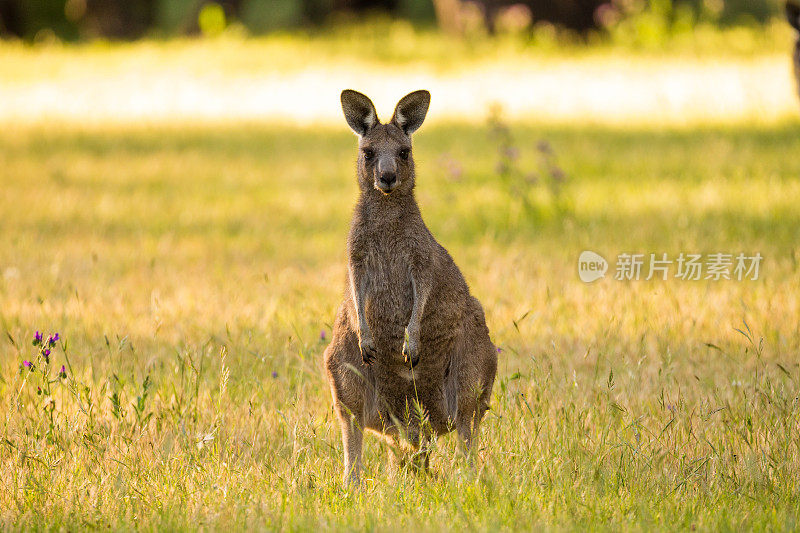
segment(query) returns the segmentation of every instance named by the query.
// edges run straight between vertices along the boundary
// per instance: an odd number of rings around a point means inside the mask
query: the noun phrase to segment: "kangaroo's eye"
[[[366,161],[370,161],[374,158],[374,154],[375,155],[373,150],[368,148],[363,149],[364,158]]]
[[[399,157],[403,160],[408,160],[410,154],[410,150],[406,148],[402,149],[401,149],[399,153]]]

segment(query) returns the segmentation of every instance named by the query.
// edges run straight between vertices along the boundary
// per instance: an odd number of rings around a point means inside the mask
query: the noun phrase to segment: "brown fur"
[[[348,287],[336,317],[331,342],[324,353],[324,364],[331,387],[336,414],[340,418],[345,455],[345,481],[357,482],[360,473],[363,430],[372,430],[396,442],[403,437],[416,447],[432,434],[441,435],[456,429],[469,450],[481,418],[488,407],[497,366],[497,352],[490,339],[482,307],[470,294],[464,278],[447,251],[436,241],[424,223],[413,193],[415,182],[414,163],[410,153],[410,135],[424,120],[430,96],[426,91],[416,91],[400,101],[389,124],[380,124],[370,99],[354,91],[342,92],[343,109],[349,125],[360,135],[357,173],[360,191],[348,239]],[[424,411],[423,424],[414,405],[417,400]],[[382,190],[394,178],[394,187],[388,194]]]

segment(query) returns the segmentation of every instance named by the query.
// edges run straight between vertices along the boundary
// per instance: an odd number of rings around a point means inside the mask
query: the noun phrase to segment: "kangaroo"
[[[344,451],[344,479],[347,484],[358,483],[362,466],[361,457],[364,430],[370,430],[388,439],[395,446],[402,438],[417,448],[433,435],[442,435],[456,429],[468,454],[480,422],[488,407],[497,367],[497,350],[491,341],[480,302],[471,296],[464,278],[446,249],[437,242],[425,224],[414,196],[415,176],[411,136],[422,124],[429,108],[430,93],[421,89],[401,98],[389,123],[381,124],[370,98],[351,89],[341,92],[341,103],[346,121],[359,138],[357,175],[360,192],[347,241],[348,269],[347,288],[336,315],[331,341],[324,354],[324,365],[332,392],[335,411],[340,421]],[[423,449],[425,467],[428,463],[427,450]]]
[[[794,71],[797,84],[798,95],[800,95],[800,3],[796,0],[789,0],[786,4],[786,15],[789,22],[798,33],[798,37],[795,46],[793,56]]]

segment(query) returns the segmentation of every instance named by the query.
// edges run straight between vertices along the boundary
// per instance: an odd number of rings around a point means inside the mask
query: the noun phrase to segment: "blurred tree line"
[[[524,26],[543,22],[555,24],[581,33],[610,26],[624,18],[646,13],[669,19],[705,20],[722,25],[764,22],[778,10],[780,0],[0,0],[0,35],[30,40],[50,36],[71,40],[92,38],[131,39],[147,36],[191,35],[223,28],[232,21],[237,21],[254,34],[304,26],[318,26],[346,14],[363,15],[371,12],[406,18],[418,23],[438,24],[444,31],[463,32],[470,20],[478,19],[489,33],[493,33],[499,18],[510,13],[513,25]]]

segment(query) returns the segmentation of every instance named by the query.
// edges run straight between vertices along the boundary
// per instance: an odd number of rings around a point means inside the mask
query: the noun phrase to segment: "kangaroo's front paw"
[[[360,350],[363,363],[368,366],[372,364],[376,360],[377,356],[377,351],[375,347],[371,338],[367,337],[363,337],[360,341]]]
[[[420,359],[418,346],[418,342],[414,342],[407,338],[406,337],[403,347],[402,351],[405,361],[410,364],[412,369],[418,365]]]

